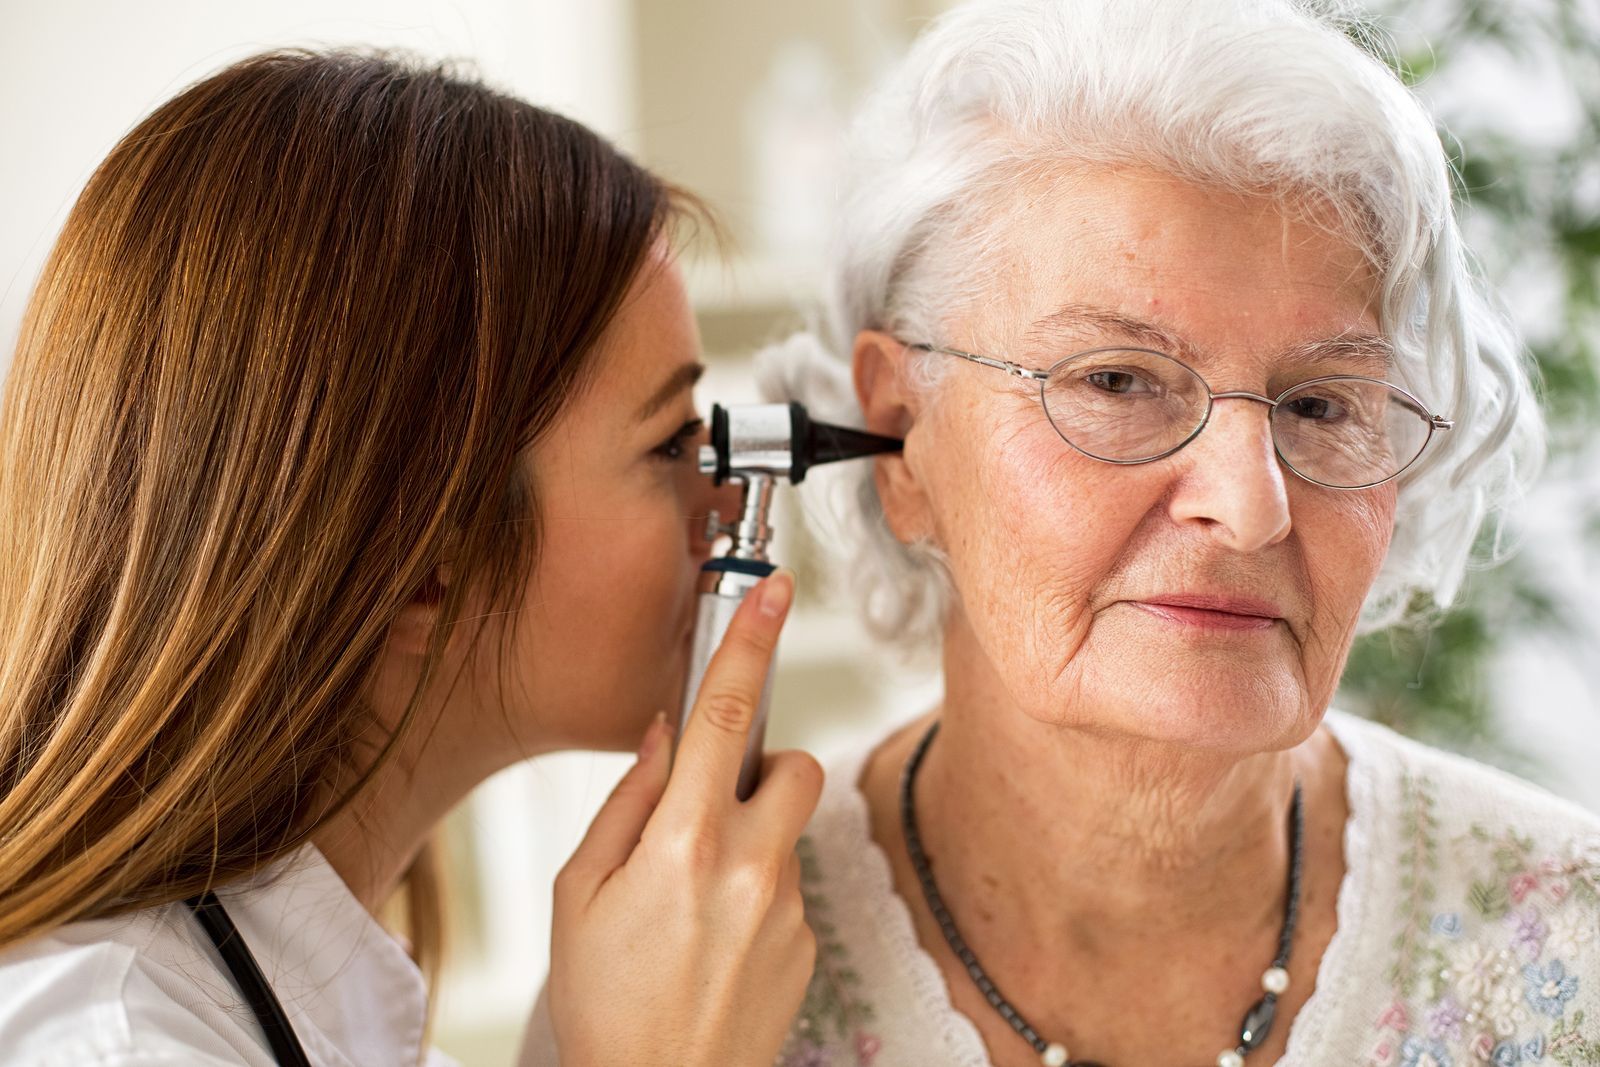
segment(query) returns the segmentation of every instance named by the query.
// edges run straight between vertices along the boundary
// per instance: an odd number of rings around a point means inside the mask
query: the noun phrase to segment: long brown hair
[[[516,464],[579,384],[589,353],[654,242],[687,201],[584,127],[443,69],[375,53],[279,51],[240,62],[184,91],[128,133],[94,174],[66,223],[31,300],[4,395],[0,477],[0,949],[68,922],[172,901],[246,875],[303,843],[336,809],[314,810],[318,786],[336,779],[373,720],[360,695],[394,616],[421,589],[439,598],[442,620],[422,674],[427,687],[469,585],[488,590],[503,610],[537,558],[536,503]],[[412,939],[425,966],[438,962],[430,886],[412,878]],[[347,803],[402,736],[397,731],[342,798]],[[429,573],[448,558],[458,579],[439,589]]]

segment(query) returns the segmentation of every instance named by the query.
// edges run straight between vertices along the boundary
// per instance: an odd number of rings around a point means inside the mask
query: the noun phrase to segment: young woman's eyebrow
[[[678,366],[642,406],[636,416],[636,421],[647,421],[683,390],[691,387],[698,382],[706,369],[704,364],[697,362]]]

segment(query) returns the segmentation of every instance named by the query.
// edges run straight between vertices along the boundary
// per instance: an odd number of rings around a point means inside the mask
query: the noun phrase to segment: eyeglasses
[[[1436,431],[1452,429],[1454,421],[1429,411],[1423,402],[1396,384],[1370,377],[1347,375],[1318,377],[1292,386],[1274,398],[1243,391],[1213,392],[1197,372],[1173,357],[1151,349],[1116,347],[1095,348],[1067,356],[1043,371],[956,349],[918,342],[907,348],[959,357],[1039,385],[1041,403],[1054,429],[1070,447],[1091,458],[1114,464],[1140,464],[1168,457],[1185,446],[1206,427],[1216,399],[1247,399],[1266,404],[1276,453],[1285,466],[1304,480],[1330,488],[1349,490],[1369,488],[1393,479],[1418,459]]]

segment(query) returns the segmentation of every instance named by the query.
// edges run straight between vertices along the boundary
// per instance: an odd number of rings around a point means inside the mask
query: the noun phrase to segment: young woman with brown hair
[[[733,789],[754,703],[793,589],[789,575],[770,577],[740,611],[678,747],[673,772],[659,710],[674,706],[683,683],[704,517],[715,492],[693,464],[698,340],[670,243],[673,226],[693,204],[579,125],[444,71],[368,54],[277,52],[238,63],[167,102],[121,141],[82,192],[35,290],[5,390],[0,458],[0,1060],[7,1064],[446,1063],[426,1045],[426,979],[438,960],[438,912],[427,841],[442,817],[479,782],[512,762],[555,749],[642,749],[557,883],[549,1000],[564,1067],[645,1062],[697,1065],[770,1063],[807,984],[815,949],[802,915],[793,845],[821,789],[818,765],[800,752],[769,755],[757,794],[740,804]],[[400,889],[412,957],[373,918]]]

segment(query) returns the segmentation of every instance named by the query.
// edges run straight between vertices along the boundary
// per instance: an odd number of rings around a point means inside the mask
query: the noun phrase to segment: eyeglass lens
[[[1136,462],[1161,458],[1189,441],[1207,418],[1207,385],[1190,367],[1153,351],[1110,349],[1080,354],[1054,365],[1043,387],[1044,407],[1055,428],[1069,444],[1092,457],[1117,462]],[[1405,393],[1386,383],[1369,379],[1343,377],[1301,385],[1282,397],[1269,417],[1276,447],[1284,462],[1303,477],[1332,487],[1359,488],[1391,478],[1417,458],[1432,432],[1428,417]]]

